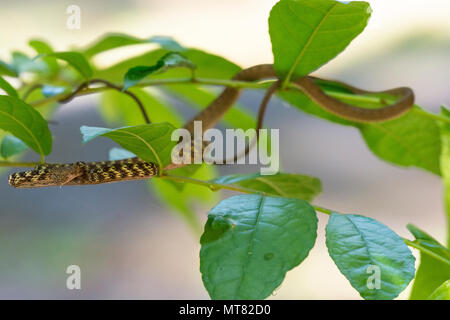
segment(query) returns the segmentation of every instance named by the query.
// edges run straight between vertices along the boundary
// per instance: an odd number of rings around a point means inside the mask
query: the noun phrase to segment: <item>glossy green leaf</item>
[[[184,49],[180,44],[170,37],[164,36],[154,36],[147,39],[143,39],[132,36],[126,34],[118,33],[108,33],[99,40],[84,50],[84,56],[91,57],[99,53],[109,50],[125,46],[132,45],[148,43],[154,43],[158,44],[163,48],[172,51],[183,51]]]
[[[6,159],[12,156],[20,153],[29,148],[28,147],[22,140],[21,140],[13,136],[7,135],[3,137],[1,144],[1,156]]]
[[[256,195],[239,195],[223,200],[209,212],[204,232],[201,238],[200,266],[203,282],[212,299],[263,299],[270,295],[282,282],[286,273],[304,260],[315,243],[317,224],[317,218],[314,209],[305,201],[298,199],[291,199],[275,197]]]
[[[374,219],[358,215],[348,215],[332,213],[326,228],[326,242],[329,253],[339,269],[364,299],[374,299],[378,300],[395,298],[403,291],[414,277],[414,263],[415,259],[410,250],[399,236],[387,227]]]
[[[43,156],[50,153],[52,145],[52,138],[51,133],[48,127],[47,121],[43,118],[39,112],[29,105],[21,100],[10,96],[0,96],[0,128],[9,132],[21,140],[32,149]]]
[[[366,26],[371,12],[369,3],[360,1],[353,1],[347,4],[332,0],[281,0],[272,8],[269,19],[269,29],[274,57],[274,68],[278,76],[286,82],[309,74],[333,58],[346,48],[349,44]]]
[[[195,64],[190,61],[186,58],[180,54],[175,52],[169,52],[160,58],[154,65],[150,66],[137,66],[132,68],[128,70],[124,77],[124,90],[134,85],[143,79],[150,75],[164,72],[172,68],[183,67],[192,70],[196,68]]]
[[[121,160],[125,159],[130,158],[136,157],[137,156],[133,153],[127,150],[121,148],[113,147],[115,148],[111,148],[109,152],[109,159],[110,161]]]
[[[0,78],[0,89],[4,90],[8,95],[13,97],[18,98],[18,94],[16,90],[11,84],[1,77]]]
[[[48,57],[52,57],[66,62],[79,72],[84,78],[90,78],[93,73],[91,67],[86,59],[81,53],[72,51],[67,51],[65,52],[56,52],[48,54],[43,54],[39,56],[43,58]]]
[[[39,54],[45,54],[52,53],[54,52],[50,45],[47,43],[41,40],[35,39],[29,41],[29,45]]]
[[[429,296],[427,300],[450,300],[450,279],[446,281],[440,286]]]
[[[101,97],[101,112],[107,123],[118,125],[127,125],[129,126],[141,124],[145,122],[145,120],[136,102],[126,94],[116,91],[105,91]],[[177,127],[181,127],[184,121],[173,106],[164,97],[156,95],[159,93],[140,88],[135,87],[128,90],[136,95],[142,103],[151,120],[156,123],[161,122],[168,122]]]
[[[408,229],[413,235],[417,239],[413,242],[427,252],[420,251],[420,263],[416,275],[410,298],[412,300],[420,300],[425,299],[431,295],[435,289],[445,281],[450,278],[450,250],[446,248],[428,234],[415,226],[408,223]]]
[[[240,175],[242,174],[223,176],[214,180],[215,183],[224,184],[230,184],[259,192],[263,192],[268,195],[302,199],[308,201],[313,200],[321,191],[321,183],[319,179],[307,175],[280,173],[273,175],[262,175],[259,173]]]
[[[140,158],[148,162],[152,162],[158,164],[160,168],[165,166],[171,162],[171,153],[173,148],[177,142],[171,140],[171,135],[175,127],[168,123],[156,123],[112,129],[104,128],[82,126],[80,130],[83,137],[83,144],[99,136],[103,136],[111,139],[119,144],[125,149],[135,154]]]
[[[436,122],[415,112],[409,112],[400,118],[382,123],[366,125],[360,129],[363,137],[370,149],[379,157],[390,162],[404,166],[415,166],[429,171],[436,174],[440,175],[439,160],[440,147],[439,142],[439,133]]]
[[[363,138],[372,152],[382,159],[401,166],[415,166],[426,170],[436,174],[440,174],[439,162],[440,148],[440,142],[439,129],[436,122],[425,115],[420,107],[416,106],[409,112],[400,118],[380,123],[360,123],[354,122],[340,118],[326,111],[306,97],[302,92],[281,92],[280,97],[287,102],[303,111],[313,115],[339,124],[352,126],[359,129]],[[360,103],[362,108],[367,106]]]

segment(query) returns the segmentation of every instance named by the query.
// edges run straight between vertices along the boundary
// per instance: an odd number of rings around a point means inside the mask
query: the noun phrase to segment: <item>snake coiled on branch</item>
[[[40,164],[33,170],[15,173],[9,175],[9,185],[18,188],[30,188],[69,185],[86,185],[115,182],[128,180],[147,179],[159,174],[160,170],[157,164],[149,163],[137,158],[130,158],[125,160],[96,162],[80,162],[68,164]],[[315,82],[321,79],[308,76],[294,80],[292,83],[318,105],[329,112],[348,120],[359,122],[378,122],[390,120],[399,117],[411,109],[414,104],[414,94],[410,88],[403,87],[377,92],[367,91],[340,82],[334,81],[355,94],[364,94],[379,93],[399,96],[398,100],[393,104],[377,109],[369,109],[350,105],[327,95]],[[239,88],[227,87],[211,104],[192,119],[183,127],[193,134],[194,121],[201,121],[204,130],[214,127],[237,100],[241,92]],[[272,64],[263,64],[254,66],[240,71],[232,78],[237,81],[255,81],[277,77]],[[163,170],[171,169],[178,166],[171,164]],[[274,85],[269,90],[275,91],[278,85]],[[264,100],[264,104],[268,103],[267,95]],[[261,125],[260,120],[257,125]]]

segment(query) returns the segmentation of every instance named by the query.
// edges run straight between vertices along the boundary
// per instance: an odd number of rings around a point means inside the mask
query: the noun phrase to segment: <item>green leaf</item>
[[[440,174],[439,162],[440,148],[440,142],[439,129],[436,121],[426,116],[421,108],[416,106],[402,117],[392,120],[380,123],[358,123],[343,119],[329,113],[306,97],[302,92],[281,92],[280,97],[287,102],[305,112],[333,122],[358,128],[361,133],[363,138],[372,152],[382,159],[395,164],[403,166],[415,166],[426,170],[436,174]]]
[[[129,126],[141,124],[145,121],[140,111],[138,106],[134,100],[124,93],[110,90],[103,93],[101,97],[101,112],[108,124],[128,125]],[[183,122],[182,118],[173,106],[163,97],[155,95],[159,93],[140,88],[135,87],[128,90],[136,95],[142,103],[147,113],[155,123],[167,121],[176,127],[181,127]]]
[[[422,253],[420,255],[420,263],[417,271],[415,280],[411,291],[410,300],[421,300],[425,299],[432,294],[433,291],[444,281],[450,277],[450,267],[446,264],[441,261],[434,258],[426,254]]]
[[[132,36],[120,33],[108,33],[95,43],[84,50],[84,56],[91,57],[99,53],[109,50],[125,46],[132,45],[148,43],[155,43],[159,44],[163,48],[172,51],[183,51],[184,49],[180,44],[170,37],[162,36],[154,36],[150,38],[146,39],[142,39]]]
[[[29,41],[29,45],[39,54],[47,54],[52,53],[54,52],[50,45],[45,42],[41,40],[34,39]]]
[[[22,152],[28,148],[26,144],[21,140],[13,136],[7,135],[2,139],[1,148],[1,156],[6,159],[14,155],[18,154]]]
[[[427,299],[428,300],[450,300],[450,279],[446,281],[433,292]]]
[[[133,153],[127,150],[121,148],[113,147],[115,148],[111,148],[109,152],[109,159],[110,161],[121,160],[125,159],[130,158],[136,157],[137,156]]]
[[[426,299],[443,282],[450,278],[450,251],[439,243],[439,242],[425,232],[413,225],[409,224],[407,226],[409,231],[413,234],[416,239],[414,243],[427,251],[426,253],[421,250],[420,253],[420,264],[418,269],[416,275],[410,298],[412,300],[419,300]],[[436,256],[441,258],[437,260]]]
[[[439,175],[440,174],[439,161],[440,146],[439,141],[439,133],[437,125],[435,121],[413,111],[397,119],[381,123],[364,125],[361,129],[361,133],[369,148],[379,157],[392,163],[404,166],[415,166]]]
[[[290,198],[296,198],[310,201],[320,193],[322,189],[320,180],[314,177],[298,174],[279,173],[274,175],[262,175],[259,173],[254,173],[252,174],[240,175],[240,174],[224,176],[218,178],[214,180],[215,183],[224,184],[230,184],[243,187],[248,189],[255,190],[255,192],[263,192],[269,195]]]
[[[87,60],[81,53],[77,52],[69,51],[64,52],[56,52],[48,54],[42,54],[38,56],[43,58],[48,57],[52,57],[66,62],[74,68],[85,78],[89,78],[92,76],[93,72]]]
[[[15,88],[8,82],[1,77],[0,78],[0,89],[4,90],[8,95],[13,97],[18,98],[18,94]]]
[[[386,226],[371,218],[358,215],[332,213],[326,228],[326,242],[329,253],[339,269],[364,299],[392,299],[398,296],[407,286],[414,276],[414,256],[401,238]],[[376,281],[377,268],[379,272],[379,288]],[[376,286],[371,288],[369,284]]]
[[[298,199],[292,199],[264,196],[256,195],[239,195],[223,200],[209,212],[204,232],[201,238],[200,269],[205,287],[212,299],[263,299],[270,295],[281,283],[285,276],[286,272],[298,265],[304,260],[315,243],[317,224],[317,218],[314,209],[305,201]]]
[[[155,65],[149,66],[138,66],[134,67],[127,71],[124,77],[124,86],[123,91],[134,85],[146,77],[153,74],[165,72],[167,70],[172,68],[183,67],[192,70],[196,68],[195,64],[190,61],[186,58],[180,54],[175,52],[169,52],[160,58]]]
[[[332,0],[281,0],[272,8],[269,19],[269,29],[274,57],[274,68],[278,76],[286,82],[307,75],[321,66],[336,56],[345,49],[348,45],[366,26],[371,12],[369,4],[365,2],[353,1],[347,4]]]
[[[48,127],[47,121],[43,118],[39,112],[29,105],[21,100],[10,96],[0,96],[0,128],[9,132],[21,140],[32,149],[41,155],[41,157],[50,153],[52,145],[52,138],[51,133]]]
[[[171,141],[171,135],[175,127],[168,123],[155,123],[149,124],[112,129],[104,128],[82,126],[80,130],[83,137],[83,144],[99,136],[103,136],[113,140],[127,150],[135,154],[144,161],[156,163],[162,168],[171,162],[171,152],[177,141]]]
[[[442,174],[444,187],[444,192],[445,204],[447,219],[447,228],[448,232],[450,233],[450,124],[448,124],[441,122],[440,127],[441,149],[442,149],[440,157],[440,166]],[[450,112],[445,107],[441,107],[441,115],[446,118],[450,120]],[[450,247],[450,234],[447,239],[448,243],[447,246]]]
[[[230,78],[240,70],[240,67],[220,57],[200,50],[193,49],[189,49],[183,52],[183,56],[197,66],[195,73],[197,77],[219,79],[225,79]],[[124,75],[130,68],[141,65],[155,65],[162,56],[168,53],[168,50],[159,49],[148,52],[142,55],[125,60],[105,69],[96,71],[95,77],[107,79],[113,82],[118,82],[123,81]],[[192,76],[192,72],[186,68],[176,68],[168,70],[167,72],[152,75],[152,78],[184,78]]]

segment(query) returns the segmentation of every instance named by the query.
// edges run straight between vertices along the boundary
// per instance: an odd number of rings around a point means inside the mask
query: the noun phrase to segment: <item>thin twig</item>
[[[133,93],[128,90],[123,90],[123,88],[103,79],[93,79],[89,82],[92,83],[101,83],[108,87],[109,87],[128,95],[129,96],[136,102],[139,107],[142,114],[147,124],[151,122],[147,114],[144,106],[138,97]]]
[[[89,84],[89,80],[80,84],[74,91],[67,95],[63,98],[57,100],[58,102],[63,103],[67,103],[71,101],[76,96],[86,88],[88,88]]]
[[[34,167],[42,163],[39,162],[16,162],[4,161],[0,161],[0,167]]]
[[[106,80],[102,79],[92,79],[84,82],[79,85],[75,90],[65,97],[58,100],[61,103],[66,103],[70,101],[75,97],[81,94],[84,90],[88,89],[90,84],[99,83],[103,84],[107,87],[118,91],[128,95],[135,101],[139,108],[144,118],[146,123],[149,124],[150,120],[148,116],[144,106],[138,97],[133,93],[128,90],[122,91],[122,87],[116,85]]]
[[[242,88],[265,89],[271,85],[272,81],[254,82],[216,79],[196,78],[194,82],[192,78],[177,78],[173,79],[154,79],[140,82],[134,86],[138,87],[161,86],[161,85],[192,84],[209,85],[222,86],[234,88]],[[44,105],[50,102],[56,102],[69,96],[65,93],[62,93],[57,95],[31,102],[30,105],[37,107]],[[86,88],[83,90],[76,93],[77,96],[92,94],[101,92],[112,88],[109,87],[99,87],[97,88]]]

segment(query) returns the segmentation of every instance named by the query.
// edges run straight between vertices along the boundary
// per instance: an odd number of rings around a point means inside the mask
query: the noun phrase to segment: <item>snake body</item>
[[[34,170],[22,172],[14,173],[9,176],[9,184],[17,188],[30,188],[43,187],[53,185],[73,185],[96,184],[106,183],[129,180],[146,179],[158,174],[158,166],[153,163],[148,163],[138,158],[130,158],[122,160],[95,162],[81,162],[65,164],[46,164],[38,165]]]
[[[69,164],[42,164],[29,171],[14,173],[9,176],[9,185],[18,188],[30,188],[67,185],[82,185],[106,183],[128,180],[147,179],[158,174],[159,167],[153,163],[148,163],[138,158],[131,158],[126,160],[95,162],[80,162]],[[333,98],[324,93],[316,83],[320,79],[309,76],[305,76],[294,81],[292,83],[317,104],[329,112],[349,120],[360,122],[378,122],[390,120],[399,117],[411,109],[414,103],[414,95],[411,89],[402,87],[379,92],[368,91],[353,87],[343,83],[335,82],[356,94],[363,94],[380,93],[401,96],[394,104],[377,109],[368,109],[354,106]],[[194,128],[194,121],[201,121],[203,130],[211,129],[218,122],[233,105],[239,97],[241,90],[237,88],[227,87],[212,103],[184,126],[192,135]],[[262,64],[241,70],[232,79],[238,81],[255,81],[270,78],[275,78],[276,74],[271,64]],[[165,170],[177,167],[171,164]]]

